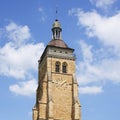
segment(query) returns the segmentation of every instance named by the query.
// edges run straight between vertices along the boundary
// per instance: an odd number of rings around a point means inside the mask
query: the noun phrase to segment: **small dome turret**
[[[52,29],[53,36],[52,34],[52,39],[48,44],[48,46],[54,46],[64,48],[68,48],[67,44],[62,40],[61,33],[62,29],[59,21],[56,19],[53,24]]]
[[[53,37],[54,41],[56,39],[61,39],[61,33],[62,29],[60,24],[58,20],[56,18],[55,22],[54,22],[52,27]]]
[[[62,30],[61,27],[60,23],[57,18],[53,24],[52,29],[53,31],[54,28],[58,28]]]

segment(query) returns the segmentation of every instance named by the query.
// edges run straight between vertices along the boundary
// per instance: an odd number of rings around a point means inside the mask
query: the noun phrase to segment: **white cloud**
[[[26,82],[19,82],[19,84],[11,85],[9,88],[9,90],[17,95],[29,96],[33,96],[35,94],[37,86],[37,84],[36,80],[32,79],[34,80],[30,80]]]
[[[83,57],[84,61],[89,62],[93,61],[93,55],[91,50],[92,48],[93,47],[89,45],[89,46],[83,42],[83,40],[80,41],[81,51],[84,57],[84,59]]]
[[[95,50],[92,45],[92,47],[86,43],[82,41],[81,43],[80,41],[80,45],[82,53],[83,60],[79,62],[79,65],[77,67],[79,73],[78,77],[79,75],[80,81],[79,79],[80,84],[84,84],[84,83],[86,84],[90,82],[100,81],[103,80],[107,80],[111,81],[115,83],[120,83],[120,57],[118,52],[118,54],[114,54],[114,52],[112,53],[112,50],[111,53],[107,53],[108,49],[105,49],[101,52],[99,49]],[[84,50],[85,52],[87,49],[88,53],[91,53],[92,57],[92,60],[90,56],[89,60],[87,57],[86,59],[86,54],[84,54]],[[107,54],[113,54],[112,57],[110,55],[110,58]],[[105,55],[104,57],[104,53],[106,53]],[[93,49],[88,49],[91,48]],[[89,54],[87,55],[89,56]],[[87,47],[84,47],[85,46]],[[100,56],[102,57],[99,57]]]
[[[100,15],[100,14],[95,11],[89,12],[85,12],[79,9],[74,9],[69,12],[72,13],[77,16],[78,20],[78,25],[81,25],[86,28],[86,32],[89,37],[95,37],[106,46],[110,46],[116,48],[114,49],[120,50],[120,33],[119,35],[120,27],[120,12],[118,12],[118,13],[114,15],[109,17]]]
[[[37,73],[38,64],[38,60],[39,60],[42,53],[44,49],[45,48],[43,43],[36,43],[36,44],[28,42],[31,40],[32,35],[31,35],[29,27],[26,24],[25,26],[19,25],[13,22],[10,23],[10,24],[3,28],[6,28],[1,30],[4,31],[4,35],[0,38],[6,39],[6,35],[9,40],[11,40],[4,45],[0,47],[0,76],[4,76],[11,77],[16,78],[14,79],[24,80],[24,82],[19,82],[18,84],[12,85],[9,87],[10,91],[18,95],[31,96],[35,93],[35,91],[37,84],[34,78],[36,78],[35,74]],[[27,81],[28,79],[33,79],[28,81]],[[27,39],[27,43],[26,41]]]
[[[44,44],[42,43],[35,43],[37,44],[31,43],[27,43],[24,41],[29,40],[30,40],[31,36],[30,30],[28,26],[26,24],[25,26],[17,25],[18,24],[11,22],[13,23],[11,23],[4,28],[6,28],[6,32],[3,34],[7,34],[9,38],[11,41],[6,43],[4,46],[0,47],[0,75],[3,76],[13,77],[17,79],[24,79],[24,81],[27,77],[27,80],[30,76],[30,79],[33,75],[32,74],[33,71],[37,71],[37,62],[41,55],[44,49]],[[19,43],[19,47],[18,45]]]
[[[38,10],[39,12],[43,12],[45,10],[41,7],[39,7]]]
[[[81,53],[82,51],[81,58],[82,56],[83,60],[81,60],[77,66],[77,73],[78,71],[77,75],[78,81],[80,85],[84,85],[85,83],[85,85],[89,83],[96,82],[98,80],[98,76],[101,76],[101,72],[98,68],[97,66],[96,68],[94,61],[95,63],[94,53],[92,51],[92,46],[87,44],[83,41],[80,41]],[[85,54],[86,53],[88,54]]]
[[[47,16],[44,9],[41,7],[39,7],[38,10],[40,14],[40,20],[41,22],[45,22],[47,18]]]
[[[94,3],[96,7],[101,8],[107,9],[109,7],[117,0],[90,0],[90,1],[93,5]]]
[[[100,61],[97,63],[92,64],[88,63],[87,63],[84,61],[79,63],[78,70],[78,75],[77,77],[80,85],[85,85],[91,83],[93,83],[97,82],[97,83],[101,82],[105,82],[110,81],[113,83],[120,83],[120,60],[115,60],[103,59],[103,61],[102,59],[100,63]]]
[[[98,85],[102,86],[104,84],[108,84],[106,83],[110,82],[114,84],[120,84],[120,53],[119,55],[120,49],[120,33],[119,35],[120,27],[120,12],[119,12],[112,16],[103,16],[98,13],[99,12],[94,11],[88,12],[84,12],[83,10],[79,9],[73,9],[69,11],[69,14],[75,15],[78,19],[78,21],[77,25],[80,27],[84,27],[87,37],[92,38],[94,38],[94,44],[92,45],[90,45],[83,41],[80,41],[80,46],[82,54],[82,59],[77,66],[77,76],[79,84],[82,88],[82,90],[79,89],[79,93],[80,92],[83,90],[82,94],[89,94],[89,88],[88,90],[89,85]],[[97,44],[99,43],[99,47],[93,46]],[[94,91],[90,91],[91,95],[93,93],[94,95]],[[102,90],[101,86],[97,91]]]
[[[94,86],[87,86],[83,87],[80,87],[79,90],[80,94],[93,94],[91,95],[95,94],[98,94],[102,92],[103,92],[102,87]]]
[[[9,39],[15,42],[15,44],[19,45],[18,46],[26,42],[26,40],[30,39],[31,36],[29,27],[26,25],[25,26],[17,25],[16,23],[12,22],[5,27],[6,29],[7,34]]]
[[[18,48],[15,47],[13,43],[10,42],[8,43],[4,46],[1,48],[0,49],[0,74],[3,75],[7,76],[11,76],[17,79],[25,79],[26,76],[30,76],[31,74],[30,70],[31,71],[37,71],[37,64],[38,64],[37,62],[41,55],[44,49],[44,45],[43,43],[33,44],[27,44],[22,46]]]
[[[107,81],[112,81],[110,82],[117,84],[115,83],[120,83],[120,57],[115,54],[112,55],[112,57],[106,55],[108,50],[107,49],[103,49],[105,50],[101,52],[99,49],[96,50],[92,48],[92,49],[88,49],[92,46],[90,44],[90,46],[84,42],[82,40],[82,44],[80,44],[82,53],[83,60],[79,62],[79,64],[77,66],[77,75],[78,81],[80,86],[85,85],[92,84],[90,83],[95,84],[101,84],[109,82]],[[86,62],[86,54],[84,54],[84,50],[85,52],[87,48],[87,50],[89,50],[90,54],[92,51],[92,61],[88,59],[87,60]],[[106,52],[105,56],[103,55],[104,56],[100,58],[99,56],[103,56],[101,55],[105,53],[103,52]],[[86,46],[86,48],[85,50],[85,48],[82,46]]]

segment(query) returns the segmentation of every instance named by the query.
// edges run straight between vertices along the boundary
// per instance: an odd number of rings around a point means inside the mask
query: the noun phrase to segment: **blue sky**
[[[68,1],[62,0],[18,0],[0,0],[0,96],[0,119],[7,120],[32,120],[32,108],[35,103],[35,92],[37,85],[37,62],[41,55],[45,47],[52,37],[51,27],[57,16],[62,26],[62,37],[64,41],[68,44],[68,46],[75,49],[75,53],[77,57],[76,64],[76,74],[79,85],[79,92],[80,100],[82,107],[82,120],[120,120],[119,111],[120,113],[120,0],[72,0]],[[55,13],[57,5],[58,10],[58,14]]]

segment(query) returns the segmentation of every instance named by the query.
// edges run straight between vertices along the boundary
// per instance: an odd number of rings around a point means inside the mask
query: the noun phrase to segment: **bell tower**
[[[76,58],[74,54],[73,55],[74,49],[68,47],[68,45],[62,40],[62,36],[61,35],[62,29],[60,24],[58,20],[56,19],[53,24],[52,29],[52,39],[48,44],[45,49],[39,61],[38,72],[38,87],[36,91],[36,103],[33,109],[33,120],[81,120],[81,107],[78,96],[78,84],[75,75],[75,60]]]

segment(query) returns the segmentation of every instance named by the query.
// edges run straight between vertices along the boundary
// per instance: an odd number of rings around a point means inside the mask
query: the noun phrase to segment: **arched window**
[[[56,72],[60,72],[60,62],[57,61],[55,65],[55,70]]]
[[[63,73],[67,73],[67,63],[65,61],[62,65],[62,71]]]

